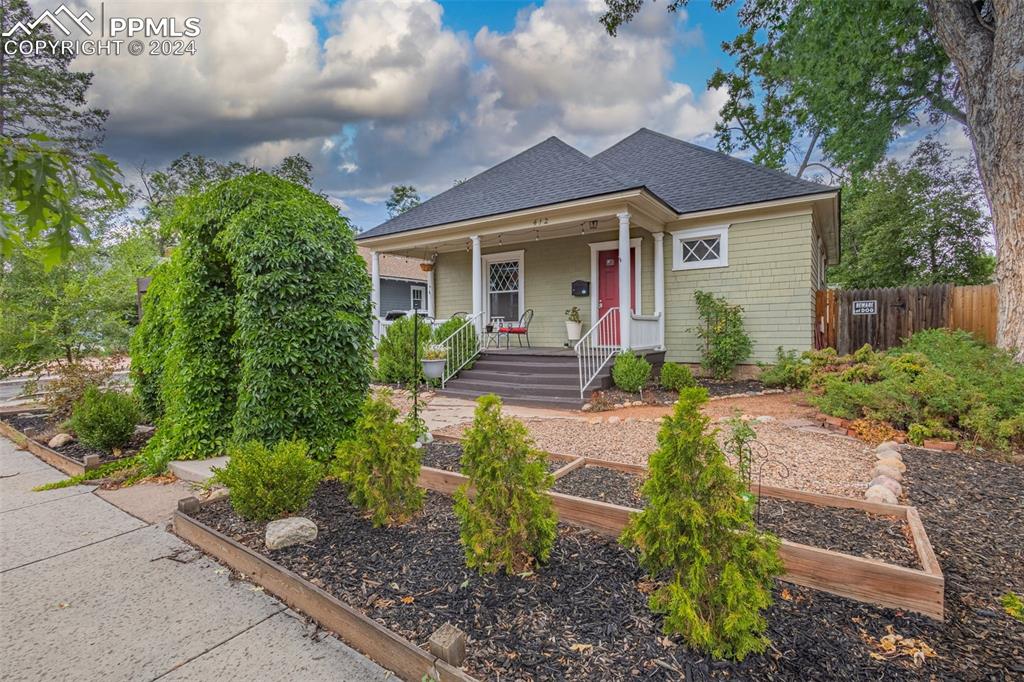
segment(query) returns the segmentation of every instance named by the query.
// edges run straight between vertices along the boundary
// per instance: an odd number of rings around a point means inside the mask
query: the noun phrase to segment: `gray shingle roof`
[[[826,186],[806,181],[643,128],[594,157],[589,157],[554,136],[358,236],[362,239],[399,233],[422,228],[644,187],[680,214],[817,193],[832,189]]]

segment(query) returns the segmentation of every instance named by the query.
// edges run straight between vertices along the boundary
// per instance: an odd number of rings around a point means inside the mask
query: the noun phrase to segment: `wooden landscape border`
[[[402,679],[417,682],[428,679],[450,682],[475,682],[475,678],[452,666],[380,624],[269,558],[239,543],[188,515],[213,501],[201,502],[193,497],[181,500],[173,518],[173,529],[177,535],[246,577],[289,606],[309,616],[322,626],[337,634],[345,643],[361,652]]]
[[[780,554],[786,569],[782,579],[799,585],[890,608],[908,609],[942,621],[944,614],[944,578],[916,508],[761,485],[760,495],[825,506],[860,509],[871,513],[895,517],[906,521],[911,531],[914,547],[923,569],[914,569],[780,539]],[[552,492],[548,493],[561,520],[579,525],[604,534],[619,536],[632,514],[642,511],[634,508]],[[420,486],[448,494],[469,480],[462,474],[421,466]]]
[[[80,462],[64,455],[30,438],[0,418],[0,434],[10,439],[21,448],[27,450],[40,459],[69,476],[79,476],[90,470],[97,468],[100,464],[99,457],[94,455],[89,456],[85,463]],[[21,410],[19,413],[33,410]]]

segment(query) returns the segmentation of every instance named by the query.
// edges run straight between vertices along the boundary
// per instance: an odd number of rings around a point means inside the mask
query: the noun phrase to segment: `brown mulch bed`
[[[422,447],[421,454],[421,465],[448,471],[461,472],[462,445],[458,443],[436,440]],[[564,461],[548,460],[547,465],[548,471],[552,473],[570,462]]]
[[[201,509],[197,518],[294,571],[423,647],[435,628],[449,621],[469,633],[467,671],[481,679],[687,679],[800,680],[823,679],[888,680],[1010,680],[1024,675],[1024,626],[1003,613],[994,599],[1008,588],[1024,593],[1021,549],[1024,478],[1021,468],[972,470],[950,456],[927,453],[936,465],[923,467],[915,453],[906,453],[912,501],[921,509],[947,578],[945,623],[900,611],[880,608],[782,582],[775,583],[774,602],[767,612],[769,649],[740,663],[713,661],[683,645],[679,637],[662,638],[660,617],[650,614],[641,587],[648,584],[633,556],[607,537],[563,525],[549,563],[527,577],[480,576],[466,568],[450,499],[430,492],[424,511],[404,527],[374,529],[350,506],[337,482],[324,482],[303,514],[316,521],[321,533],[315,542],[270,553],[263,546],[263,524],[245,522],[234,515],[226,501]],[[938,654],[916,664],[908,653],[886,653],[876,642],[890,632],[928,645]]]
[[[104,450],[87,446],[75,440],[63,446],[51,449],[82,464],[86,456],[98,454],[101,464],[136,455],[145,445],[151,437],[152,433],[144,434],[134,434],[129,441],[119,452],[118,456]],[[52,436],[63,431],[60,427],[61,422],[46,414],[34,414],[30,416],[6,415],[3,420],[26,436],[39,443],[48,447],[48,443]]]

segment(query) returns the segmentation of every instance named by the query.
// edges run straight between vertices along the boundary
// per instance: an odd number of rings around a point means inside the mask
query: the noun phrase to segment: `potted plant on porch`
[[[424,376],[428,379],[438,379],[442,377],[447,359],[447,350],[444,346],[431,344],[426,347],[421,363],[423,368]]]
[[[574,342],[579,340],[582,334],[582,324],[579,307],[574,305],[573,307],[565,311],[567,317],[566,324],[567,335],[570,342]]]

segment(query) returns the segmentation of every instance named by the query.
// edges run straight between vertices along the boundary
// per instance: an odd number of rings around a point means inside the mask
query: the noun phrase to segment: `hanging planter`
[[[434,264],[430,262],[421,262],[419,265],[422,271],[426,272],[430,272],[433,270]]]

